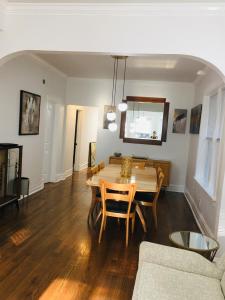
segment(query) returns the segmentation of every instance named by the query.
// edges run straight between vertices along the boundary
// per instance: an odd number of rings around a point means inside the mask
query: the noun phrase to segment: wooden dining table
[[[143,168],[133,167],[132,170],[131,177],[127,178],[121,177],[120,173],[121,171],[121,165],[109,164],[104,168],[87,180],[87,185],[92,188],[92,202],[90,212],[92,212],[96,203],[96,192],[100,185],[100,180],[105,180],[112,183],[122,183],[120,184],[136,183],[138,192],[157,192],[158,187],[157,186],[157,172],[155,168],[151,167],[147,167]],[[145,221],[141,209],[137,205],[136,210],[141,221],[143,228],[145,232],[147,231]]]

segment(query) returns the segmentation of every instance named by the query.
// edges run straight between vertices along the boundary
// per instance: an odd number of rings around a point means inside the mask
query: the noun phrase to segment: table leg
[[[146,224],[141,210],[138,204],[136,206],[136,211],[140,219],[143,229],[146,234],[147,231]]]

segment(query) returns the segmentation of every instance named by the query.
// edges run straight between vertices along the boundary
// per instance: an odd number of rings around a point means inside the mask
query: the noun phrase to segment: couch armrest
[[[139,267],[145,261],[175,269],[191,273],[193,273],[209,277],[220,279],[222,278],[222,272],[217,268],[216,264],[209,261],[201,255],[191,251],[176,248],[157,244],[148,242],[142,242],[140,246],[139,259]]]

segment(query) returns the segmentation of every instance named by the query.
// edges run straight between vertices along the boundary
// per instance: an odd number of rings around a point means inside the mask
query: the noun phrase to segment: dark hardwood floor
[[[99,225],[94,228],[87,223],[87,218],[91,197],[90,189],[85,184],[87,176],[86,172],[79,172],[63,182],[55,184],[48,184],[44,190],[20,202],[20,209],[18,213],[15,206],[9,206],[0,211],[0,298],[5,300],[42,299],[58,300],[83,299],[109,300],[116,299],[131,299],[137,269],[139,244],[143,240],[169,245],[168,234],[176,230],[188,230],[199,231],[185,198],[181,193],[166,192],[161,195],[158,208],[159,223],[157,232],[153,226],[150,211],[147,211],[149,232],[144,234],[138,219],[136,223],[134,235],[130,237],[129,246],[125,248],[125,230],[123,222],[118,223],[114,220],[109,221],[101,244],[97,244]]]

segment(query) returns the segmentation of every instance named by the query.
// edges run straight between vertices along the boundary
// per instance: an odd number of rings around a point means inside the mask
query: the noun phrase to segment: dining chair
[[[98,169],[99,171],[103,169],[105,166],[105,162],[104,161],[100,161],[100,163],[98,165]]]
[[[99,170],[97,165],[96,165],[92,167],[91,168],[91,174],[92,176],[96,174],[96,172],[97,174]]]
[[[159,169],[161,170],[157,171],[157,192],[153,193],[147,192],[137,192],[135,195],[135,201],[137,204],[137,206],[151,207],[152,209],[155,227],[157,230],[158,225],[157,216],[157,204],[164,177],[164,175],[160,167]]]
[[[137,168],[145,168],[146,164],[146,162],[132,162],[132,167]]]
[[[132,221],[132,234],[134,230],[135,220],[135,214],[136,210],[135,209],[136,205],[134,201],[134,197],[136,190],[136,184],[132,183],[133,184],[125,184],[111,183],[101,179],[100,184],[102,203],[102,217],[100,230],[99,237],[99,243],[101,242],[103,230],[105,230],[106,225],[107,217],[122,218],[126,220],[126,246],[128,245],[129,233],[129,224],[130,218]]]
[[[89,211],[88,218],[88,220],[90,216],[93,216],[93,213],[95,209],[97,203],[101,202],[101,195],[99,187],[92,186],[91,188],[92,192],[92,200],[91,205]],[[91,176],[93,176],[97,174],[99,170],[98,165],[95,165],[95,166],[91,168]]]

